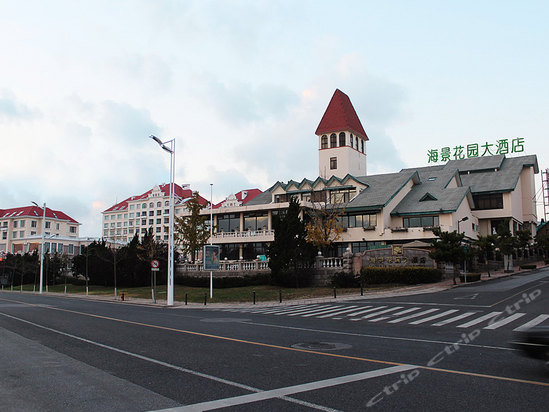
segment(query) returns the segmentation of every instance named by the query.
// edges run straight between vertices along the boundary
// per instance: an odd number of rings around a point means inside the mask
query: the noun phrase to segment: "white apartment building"
[[[129,242],[137,233],[140,239],[151,229],[157,241],[168,241],[169,221],[169,206],[170,184],[161,184],[140,195],[133,195],[102,212],[102,233],[103,239],[119,242]],[[185,203],[192,198],[193,192],[188,185],[180,186],[174,183],[175,217],[181,216],[186,209]],[[199,197],[200,204],[208,204],[206,199]]]
[[[71,256],[78,254],[81,241],[79,237],[79,229],[80,223],[63,212],[46,208],[45,219],[44,223],[44,209],[37,206],[26,206],[7,209],[0,209],[0,253],[24,253],[36,251],[41,252],[42,229],[44,226],[45,248],[45,253],[52,253],[65,254]]]

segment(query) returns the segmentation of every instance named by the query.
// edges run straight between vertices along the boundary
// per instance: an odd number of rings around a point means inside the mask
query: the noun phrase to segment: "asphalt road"
[[[509,346],[515,330],[535,324],[549,325],[549,270],[540,270],[480,284],[475,284],[437,293],[388,298],[270,307],[201,308],[140,306],[125,302],[94,301],[47,295],[0,292],[0,399],[2,410],[11,411],[211,410],[251,411],[336,410],[465,410],[485,411],[545,410],[549,402],[549,376],[537,361],[523,357]]]

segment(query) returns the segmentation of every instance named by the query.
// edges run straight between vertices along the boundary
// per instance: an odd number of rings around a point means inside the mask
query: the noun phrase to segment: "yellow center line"
[[[60,311],[69,313],[127,324],[151,328],[173,332],[221,340],[240,343],[257,346],[296,352],[318,355],[326,357],[360,361],[365,362],[398,366],[405,366],[410,365],[405,363],[388,361],[338,354],[321,352],[310,350],[289,347],[223,336],[199,332],[156,325],[133,321],[82,312],[68,309],[52,307],[49,306],[45,307],[39,304],[33,304],[19,301],[0,298],[0,300],[19,303],[25,305]],[[484,374],[479,373],[437,368],[417,365],[417,369],[422,369],[437,372],[477,377],[496,380],[530,384],[549,387],[549,382],[542,382]]]

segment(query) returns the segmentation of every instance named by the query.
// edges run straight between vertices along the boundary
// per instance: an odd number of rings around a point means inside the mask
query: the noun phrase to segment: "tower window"
[[[339,135],[339,146],[346,146],[346,136],[344,132],[341,132]]]
[[[330,137],[330,148],[332,148],[337,147],[337,138],[336,134],[331,134]]]
[[[355,137],[356,147],[357,150],[359,150],[358,137]]]
[[[353,145],[353,136],[351,133],[350,138],[350,144],[351,148],[355,147]]]
[[[362,150],[361,150],[363,154],[364,152],[364,142],[365,141],[361,140],[361,146]]]
[[[337,169],[337,157],[331,157],[330,160],[330,169],[333,170]]]
[[[321,138],[321,149],[325,149],[328,148],[328,139],[326,135],[323,135]]]

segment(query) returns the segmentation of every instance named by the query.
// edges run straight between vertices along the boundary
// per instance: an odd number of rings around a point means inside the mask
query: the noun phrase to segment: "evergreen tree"
[[[464,238],[464,233],[451,232],[443,231],[439,228],[434,228],[433,233],[439,238],[432,241],[433,251],[428,255],[438,263],[452,263],[453,267],[453,281],[456,285],[456,265],[461,262],[463,262],[466,257],[466,253],[461,244]]]
[[[299,216],[300,212],[300,208],[299,203],[294,196],[290,200],[288,209],[285,215],[275,215],[273,219],[273,227],[275,232],[274,239],[269,248],[269,265],[273,282],[276,284],[288,286],[290,283],[297,287],[302,286],[306,286],[310,276],[310,267],[314,261],[315,253],[314,246],[306,241],[306,234],[305,225]]]
[[[210,235],[209,217],[205,215],[201,215],[200,212],[207,207],[207,204],[201,204],[199,201],[199,196],[198,192],[194,192],[192,197],[186,204],[187,210],[190,211],[190,215],[176,218],[175,231],[175,236],[177,243],[181,244],[184,254],[189,257],[193,263],[196,259],[196,252],[202,249],[208,242]]]

